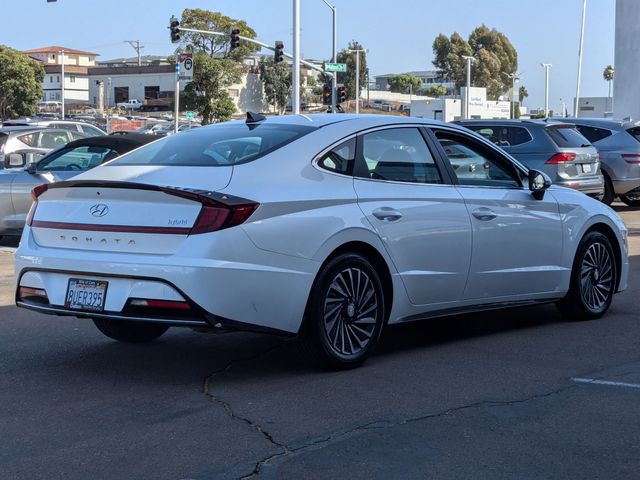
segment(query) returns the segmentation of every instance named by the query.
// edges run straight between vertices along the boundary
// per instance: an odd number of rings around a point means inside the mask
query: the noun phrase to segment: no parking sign
[[[192,53],[180,53],[178,58],[180,77],[181,80],[192,80],[194,63]]]

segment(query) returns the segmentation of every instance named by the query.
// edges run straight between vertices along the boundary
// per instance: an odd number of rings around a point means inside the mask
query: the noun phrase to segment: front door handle
[[[476,209],[472,212],[472,215],[478,219],[483,221],[487,221],[495,219],[498,215],[490,209],[485,207],[481,207]]]
[[[372,212],[373,216],[374,216],[380,220],[387,221],[391,222],[399,220],[403,217],[401,213],[389,207],[382,207],[377,209]]]

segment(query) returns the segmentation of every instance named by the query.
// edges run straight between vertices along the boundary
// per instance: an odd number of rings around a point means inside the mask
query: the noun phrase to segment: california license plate
[[[590,173],[592,170],[591,165],[589,164],[582,164],[582,168],[584,173]]]
[[[69,279],[65,300],[65,308],[80,310],[85,310],[99,312],[104,310],[108,282],[95,280],[83,279]]]

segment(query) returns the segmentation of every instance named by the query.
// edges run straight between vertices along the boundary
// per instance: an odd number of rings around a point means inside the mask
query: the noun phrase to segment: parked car
[[[600,155],[601,167],[605,182],[605,188],[602,201],[607,204],[611,204],[617,195],[628,206],[640,206],[640,122],[621,121],[610,119],[598,119],[568,118],[562,120],[574,125],[582,135],[586,138],[597,148]]]
[[[12,154],[19,153],[24,154],[28,153],[33,158],[38,155],[43,155],[66,144],[74,139],[84,138],[84,134],[67,130],[28,126],[0,127],[0,166],[3,168],[22,168],[25,164],[25,157],[17,156]]]
[[[141,102],[137,99],[131,99],[125,102],[120,102],[116,104],[117,107],[122,109],[131,110],[138,110],[143,106],[143,102]]]
[[[263,116],[249,113],[247,122],[237,121],[207,126],[158,140],[67,181],[37,186],[33,193],[35,199],[15,257],[18,306],[40,312],[91,319],[104,335],[124,342],[149,342],[160,336],[172,325],[205,330],[249,330],[299,336],[301,350],[321,364],[342,368],[358,365],[372,353],[386,325],[463,312],[534,303],[557,302],[559,310],[572,319],[592,319],[605,315],[616,292],[626,289],[629,267],[625,224],[612,209],[574,190],[553,185],[545,173],[528,169],[492,143],[458,126],[418,118],[347,115]],[[459,160],[442,146],[462,145],[489,164],[483,177],[455,166]]]
[[[3,126],[21,126],[44,127],[52,129],[61,129],[68,130],[82,134],[82,137],[99,136],[107,135],[105,131],[95,125],[86,122],[55,119],[36,118],[32,119],[24,119],[10,120],[3,122]]]
[[[23,169],[12,169],[0,171],[0,236],[11,235],[19,235],[24,227],[25,219],[32,201],[31,191],[35,186],[69,179],[83,172],[100,164],[157,139],[157,137],[149,135],[130,134],[118,136],[89,137],[73,141],[41,158],[37,161],[29,164]],[[11,155],[22,155],[26,157],[26,153],[15,153]],[[23,158],[24,163],[28,158]]]
[[[554,184],[570,187],[596,198],[602,196],[604,189],[604,179],[600,171],[600,162],[597,149],[570,124],[558,121],[538,120],[466,120],[455,122],[476,132],[501,148],[528,167],[539,170],[549,175]]]

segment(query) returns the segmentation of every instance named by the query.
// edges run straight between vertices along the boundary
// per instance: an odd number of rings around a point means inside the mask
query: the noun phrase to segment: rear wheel
[[[607,174],[603,174],[604,176],[604,191],[600,199],[601,202],[607,205],[611,205],[615,198],[615,194],[612,182]]]
[[[640,191],[633,190],[633,191],[627,193],[619,196],[621,200],[627,205],[631,207],[640,207]]]
[[[609,308],[615,291],[617,268],[611,244],[608,238],[600,232],[589,232],[582,240],[578,248],[572,271],[570,289],[566,297],[556,304],[560,312],[571,320],[586,320],[598,318],[604,315]]]
[[[168,330],[168,326],[160,324],[147,323],[135,321],[119,320],[92,319],[94,323],[100,332],[112,339],[128,343],[148,343],[158,338]]]
[[[306,359],[319,366],[340,369],[350,368],[361,364],[374,350],[379,340],[385,320],[384,292],[380,278],[372,264],[364,257],[358,254],[348,253],[337,256],[328,262],[320,272],[314,284],[310,297],[306,315],[299,341],[300,350]]]

